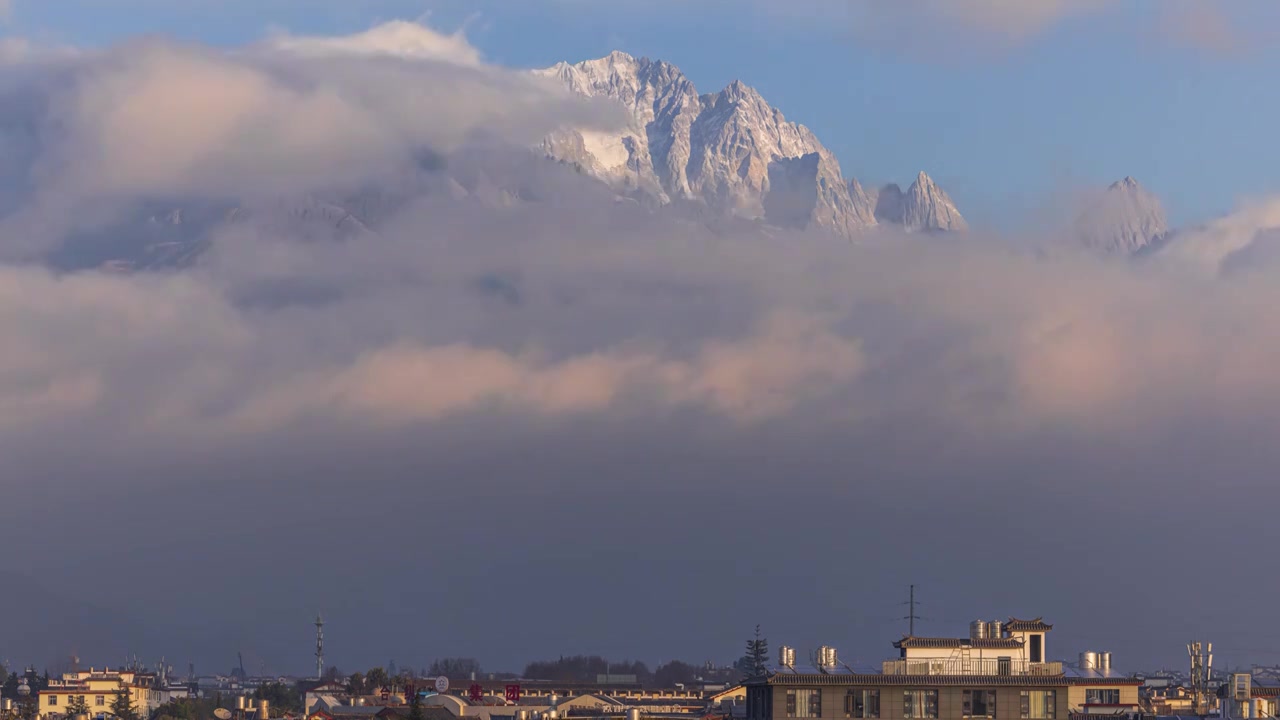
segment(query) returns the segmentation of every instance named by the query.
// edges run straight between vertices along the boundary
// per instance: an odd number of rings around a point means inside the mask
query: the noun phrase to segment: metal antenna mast
[[[321,615],[318,613],[315,621],[316,631],[316,649],[315,654],[316,658],[317,680],[323,677],[324,666],[323,643],[323,627],[324,623]]]
[[[1207,697],[1208,689],[1208,683],[1212,676],[1212,643],[1208,643],[1207,647],[1199,642],[1193,642],[1186,647],[1190,658],[1190,677],[1193,693],[1194,712],[1198,715],[1203,716],[1207,715],[1208,707]]]
[[[909,614],[903,618],[909,620],[909,636],[914,636],[914,622],[920,617],[916,614],[915,609],[916,603],[914,599],[914,583],[910,587],[909,600],[907,604],[909,607]]]

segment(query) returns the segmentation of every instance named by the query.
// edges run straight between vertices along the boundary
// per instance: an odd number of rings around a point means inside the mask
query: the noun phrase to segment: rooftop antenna
[[[1190,660],[1190,681],[1192,685],[1194,712],[1202,717],[1207,715],[1207,702],[1208,682],[1212,675],[1212,643],[1205,645],[1199,642],[1194,642],[1187,645],[1187,649]]]
[[[916,602],[914,599],[914,584],[911,584],[909,591],[909,600],[907,604],[909,607],[909,614],[903,618],[909,620],[909,629],[908,636],[914,636],[914,622],[921,618],[915,613]]]
[[[315,620],[316,632],[316,648],[315,655],[316,659],[317,679],[322,679],[324,668],[323,639],[323,628],[324,622],[320,613],[318,612]]]

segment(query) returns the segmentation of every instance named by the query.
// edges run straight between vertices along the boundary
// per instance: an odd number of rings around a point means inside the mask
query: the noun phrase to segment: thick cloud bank
[[[306,669],[307,618],[324,607],[335,662],[346,670],[387,660],[419,666],[437,655],[474,654],[496,670],[560,651],[730,660],[750,626],[763,621],[775,643],[840,645],[844,657],[877,660],[899,628],[898,594],[911,581],[926,589],[934,633],[961,632],[968,616],[1026,612],[1054,617],[1065,630],[1061,654],[1106,643],[1130,668],[1171,657],[1189,630],[1242,649],[1260,603],[1195,584],[1171,596],[1146,581],[1200,567],[1229,584],[1278,589],[1261,568],[1221,563],[1221,550],[1265,545],[1266,509],[1280,500],[1273,476],[1280,384],[1280,296],[1263,255],[1245,272],[1219,272],[1218,261],[1254,240],[1273,214],[1262,205],[1188,239],[1221,251],[1212,262],[1114,262],[1036,250],[1041,239],[871,234],[858,243],[643,207],[526,150],[554,126],[614,123],[612,109],[580,102],[523,73],[487,66],[462,38],[399,23],[348,39],[281,38],[229,52],[149,40],[94,52],[16,53],[2,68],[0,270],[0,451],[4,461],[0,533],[14,557],[5,615],[25,614],[6,651],[13,659],[114,658],[126,650],[225,666],[236,649],[282,672]],[[1183,527],[1229,529],[1220,545],[1185,541]],[[168,258],[149,271],[118,270],[137,256]]]

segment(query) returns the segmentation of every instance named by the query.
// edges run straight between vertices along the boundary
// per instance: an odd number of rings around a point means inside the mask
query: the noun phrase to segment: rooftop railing
[[[1019,659],[986,659],[942,658],[938,659],[927,659],[889,660],[883,662],[882,672],[886,674],[899,675],[968,675],[991,676],[1059,676],[1063,674],[1063,667],[1061,662],[1034,663]]]

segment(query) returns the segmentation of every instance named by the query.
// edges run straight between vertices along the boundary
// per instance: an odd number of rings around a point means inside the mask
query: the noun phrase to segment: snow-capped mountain
[[[821,227],[848,236],[877,224],[877,198],[853,179],[845,181],[838,161],[807,127],[789,121],[749,86],[737,80],[718,93],[699,95],[691,81],[672,64],[615,52],[603,58],[572,64],[564,62],[536,73],[559,80],[579,95],[614,99],[630,111],[631,124],[610,135],[567,127],[544,141],[543,150],[553,158],[571,163],[623,192],[647,194],[662,202],[693,201],[723,212],[788,227]],[[966,226],[951,200],[923,172],[910,190],[902,211],[885,216],[912,229],[960,230]]]
[[[247,204],[194,197],[154,199],[89,236],[71,236],[49,256],[55,266],[67,268],[107,266],[135,270],[186,265],[196,261],[220,232],[261,232],[317,240],[376,242],[392,217],[421,202],[456,202],[498,211],[522,203],[559,203],[616,202],[619,195],[656,206],[669,205],[702,223],[753,221],[787,229],[818,229],[849,238],[881,223],[901,225],[909,230],[964,230],[965,224],[950,198],[922,172],[905,194],[894,184],[877,191],[843,175],[839,162],[808,128],[788,120],[754,89],[737,80],[718,93],[699,95],[691,81],[673,64],[615,52],[604,58],[532,71],[578,94],[620,102],[630,120],[623,128],[605,132],[566,127],[545,138],[538,149],[480,142],[440,155],[428,149],[406,160],[403,170],[367,180],[367,185],[334,189],[315,195],[255,200]],[[373,47],[342,48],[354,52],[374,52],[396,38],[374,38]]]
[[[1086,207],[1075,223],[1075,234],[1079,242],[1090,250],[1106,254],[1130,255],[1147,251],[1161,243],[1170,232],[1163,208],[1159,200],[1130,176],[1111,185]]]

